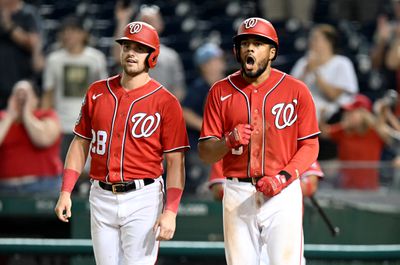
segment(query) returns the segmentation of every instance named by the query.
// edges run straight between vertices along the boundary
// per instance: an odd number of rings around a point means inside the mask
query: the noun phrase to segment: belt
[[[252,177],[248,178],[250,177],[241,178],[231,177],[227,177],[228,180],[237,180],[239,182],[245,182],[252,183],[254,185],[256,184],[258,180],[262,178],[263,177]]]
[[[99,186],[105,190],[112,191],[114,194],[119,193],[128,192],[128,191],[140,189],[147,185],[151,184],[155,182],[155,180],[151,178],[147,178],[143,179],[137,179],[130,182],[112,183],[108,183],[100,181],[99,182]]]

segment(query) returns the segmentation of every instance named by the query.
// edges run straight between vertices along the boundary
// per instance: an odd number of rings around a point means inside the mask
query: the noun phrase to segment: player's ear
[[[276,53],[276,49],[272,44],[270,47],[269,55],[269,59],[271,60],[275,58]]]

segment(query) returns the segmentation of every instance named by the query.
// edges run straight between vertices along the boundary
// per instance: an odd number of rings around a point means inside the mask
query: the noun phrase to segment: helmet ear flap
[[[233,46],[233,52],[234,56],[238,63],[239,61],[239,64],[241,60],[240,59],[240,45],[237,45],[236,42]]]
[[[156,65],[158,57],[158,54],[156,52],[152,51],[147,57],[147,64],[149,68],[154,68]]]

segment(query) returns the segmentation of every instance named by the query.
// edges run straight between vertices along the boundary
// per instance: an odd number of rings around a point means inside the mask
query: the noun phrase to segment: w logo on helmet
[[[258,21],[256,18],[250,18],[248,19],[243,22],[246,29],[249,29],[255,27]]]
[[[142,29],[142,24],[140,23],[132,23],[129,25],[130,31],[130,33],[133,34],[139,33]]]

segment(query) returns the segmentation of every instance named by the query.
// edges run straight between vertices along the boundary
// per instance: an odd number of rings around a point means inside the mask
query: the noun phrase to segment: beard
[[[266,59],[258,63],[257,64],[257,70],[246,70],[245,64],[246,64],[242,59],[241,66],[243,71],[242,71],[245,76],[249,78],[257,78],[263,74],[267,68],[270,60]]]
[[[129,76],[134,77],[140,74],[145,71],[145,66],[141,67],[128,67],[127,65],[123,65],[123,69],[126,75],[127,74]]]

